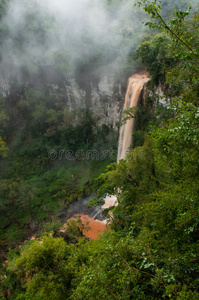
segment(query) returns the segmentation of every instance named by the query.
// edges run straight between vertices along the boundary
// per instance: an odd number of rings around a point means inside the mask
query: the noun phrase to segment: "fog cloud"
[[[1,45],[1,56],[2,60],[1,69],[1,73],[9,72],[14,74],[13,65],[20,68],[24,66],[32,71],[32,73],[37,72],[38,66],[56,64],[62,71],[73,72],[78,65],[84,63],[92,64],[94,68],[102,68],[102,66],[107,69],[118,70],[125,62],[126,57],[129,52],[133,52],[141,40],[142,34],[146,28],[142,23],[148,17],[142,9],[134,6],[135,0],[41,0],[10,0],[8,3],[7,12],[3,19],[3,24],[7,37],[3,41],[3,45]],[[106,4],[110,1],[111,5]]]
[[[14,0],[9,2],[7,13],[3,21],[8,33],[9,38],[4,42],[2,53],[3,63],[13,61],[15,65],[28,65],[33,63],[35,66],[45,64],[52,64],[55,60],[59,65],[59,58],[62,63],[65,62],[64,68],[71,70],[79,62],[93,60],[97,66],[97,61],[104,61],[104,65],[115,63],[118,67],[124,60],[127,54],[134,46],[138,37],[137,33],[144,30],[141,20],[141,14],[143,19],[144,13],[139,9],[134,7],[134,1],[114,1],[118,4],[108,6],[105,0],[58,0],[54,1],[50,0]]]

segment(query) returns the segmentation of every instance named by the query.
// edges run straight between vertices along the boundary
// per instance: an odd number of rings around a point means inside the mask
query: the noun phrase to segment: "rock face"
[[[76,111],[80,109],[88,109],[92,111],[95,117],[97,117],[99,124],[106,124],[115,128],[122,110],[124,100],[125,90],[126,87],[122,87],[121,84],[115,81],[112,74],[106,75],[95,78],[87,74],[67,75],[63,76],[53,73],[51,69],[52,74],[47,69],[45,72],[43,67],[42,70],[36,78],[31,75],[21,79],[19,81],[16,74],[14,80],[0,74],[0,96],[6,97],[10,97],[10,95],[18,93],[18,89],[21,93],[22,90],[30,87],[41,90],[46,94],[58,96],[61,99],[65,101],[67,108],[71,111]]]
[[[159,86],[154,87],[154,93],[160,104],[164,105],[162,106],[166,106],[170,105],[170,99],[169,101],[168,97],[165,96],[165,91],[164,93],[165,87],[160,84]],[[149,95],[152,95],[152,93],[149,93]]]
[[[111,125],[115,128],[120,116],[124,99],[124,94],[122,90],[121,84],[114,82],[113,78],[109,78],[105,76],[95,85],[91,82],[89,88],[80,87],[75,79],[70,79],[65,87],[66,91],[67,104],[70,110],[76,110],[79,108],[90,109],[99,120],[99,124]]]

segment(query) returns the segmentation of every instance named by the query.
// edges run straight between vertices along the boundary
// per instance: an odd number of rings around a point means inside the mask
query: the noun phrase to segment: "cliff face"
[[[122,90],[121,84],[114,82],[113,78],[104,76],[95,86],[91,81],[89,88],[80,87],[75,79],[69,79],[69,84],[65,86],[66,92],[67,105],[70,110],[76,110],[79,108],[90,109],[93,113],[99,120],[99,124],[104,124],[113,126],[115,128],[120,116],[122,108],[123,102],[124,94]]]
[[[62,103],[64,101],[67,108],[71,111],[76,111],[80,109],[88,109],[92,111],[94,116],[97,117],[99,124],[106,124],[115,128],[122,110],[125,90],[119,82],[115,82],[112,75],[106,75],[96,79],[89,76],[87,79],[87,74],[83,74],[76,76],[61,76],[63,75],[49,72],[42,67],[41,70],[35,77],[29,74],[17,76],[16,72],[13,72],[16,78],[0,75],[0,96],[7,97],[15,97],[18,93],[24,94],[24,89],[31,88],[38,90],[42,90],[45,95],[56,95],[56,99],[61,99]]]

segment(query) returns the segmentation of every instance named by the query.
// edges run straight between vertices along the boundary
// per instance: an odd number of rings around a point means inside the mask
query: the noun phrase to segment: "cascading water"
[[[139,103],[139,100],[142,95],[142,92],[145,85],[149,80],[148,74],[145,70],[145,72],[141,72],[130,77],[129,79],[123,110],[127,110],[133,107],[137,107]],[[121,126],[120,129],[118,148],[117,163],[121,159],[125,158],[125,157],[128,152],[129,146],[130,148],[133,144],[133,139],[132,135],[134,131],[135,125],[135,118],[130,118],[130,119],[126,121],[126,123]]]
[[[132,107],[137,107],[141,98],[145,98],[146,94],[143,92],[147,91],[144,88],[146,84],[149,80],[148,73],[145,71],[140,72],[140,73],[132,75],[129,79],[125,100],[123,111],[126,110],[130,109]],[[126,121],[127,122],[120,127],[120,132],[118,146],[118,150],[117,161],[118,163],[120,159],[125,158],[129,148],[133,145],[133,137],[132,137],[135,127],[135,118],[130,118],[130,119]],[[104,200],[106,202],[105,203],[102,207],[102,209],[108,208],[111,206],[117,205],[117,197],[113,195],[109,196],[106,196]]]
[[[97,207],[91,215],[75,214],[71,219],[77,218],[77,216],[80,216],[82,221],[85,226],[89,221],[90,230],[84,233],[88,238],[96,239],[99,235],[101,233],[105,230],[106,226],[106,220],[103,221],[95,220],[99,214],[101,214],[102,210],[110,207],[111,206],[117,205],[117,197],[113,195],[107,195],[104,200],[106,200],[104,204],[101,208]],[[132,107],[137,107],[139,103],[140,98],[144,98],[146,96],[143,94],[145,85],[149,80],[148,73],[145,71],[134,75],[129,78],[129,80],[123,110],[127,110]],[[121,126],[120,131],[118,151],[117,162],[121,159],[125,157],[128,152],[129,147],[131,147],[133,143],[132,135],[134,131],[135,125],[135,118],[130,118],[132,119],[127,120],[125,124]]]

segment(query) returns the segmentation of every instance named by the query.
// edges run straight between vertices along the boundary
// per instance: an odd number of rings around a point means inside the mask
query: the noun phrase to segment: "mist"
[[[85,64],[93,65],[95,72],[118,71],[125,62],[126,56],[137,47],[140,38],[145,27],[142,23],[145,14],[142,10],[134,6],[134,1],[115,1],[115,5],[107,5],[107,1],[97,0],[78,0],[74,1],[66,0],[59,0],[55,1],[49,0],[35,0],[31,1],[27,0],[13,0],[8,3],[6,15],[3,18],[4,31],[7,36],[3,41],[1,49],[1,73],[8,77],[17,75],[18,80],[22,80],[21,69],[25,68],[32,74],[36,74],[41,66],[50,66],[55,65],[62,72],[69,74],[73,74],[80,65]]]
[[[143,23],[148,17],[142,9],[138,7],[134,7],[135,0],[115,0],[111,1],[103,0],[41,0],[10,0],[7,5],[6,12],[2,18],[3,28],[1,34],[1,61],[0,68],[1,76],[10,80],[14,78],[20,85],[31,78],[35,81],[39,70],[47,68],[45,72],[49,75],[51,71],[56,78],[59,71],[64,77],[73,76],[78,72],[85,74],[90,73],[89,77],[96,76],[101,76],[110,72],[118,73],[128,62],[128,55],[134,53],[137,47],[142,40],[143,32],[147,30]],[[132,69],[134,63],[131,59]]]

